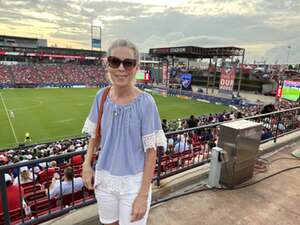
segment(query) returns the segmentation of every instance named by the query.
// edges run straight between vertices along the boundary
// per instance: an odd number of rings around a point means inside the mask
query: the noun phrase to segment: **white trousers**
[[[115,223],[113,222],[119,221],[119,225],[146,225],[151,203],[151,189],[148,196],[147,211],[145,215],[140,221],[130,222],[131,220],[132,205],[138,193],[130,194],[117,194],[105,192],[100,190],[96,187],[95,191],[95,195],[97,200],[98,206],[98,210],[100,221],[101,223],[106,224]]]

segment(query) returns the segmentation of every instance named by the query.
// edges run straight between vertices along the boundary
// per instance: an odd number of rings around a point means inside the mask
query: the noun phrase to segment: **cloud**
[[[0,28],[6,34],[27,36],[33,33],[38,33],[49,39],[49,43],[57,42],[71,46],[83,47],[89,49],[90,37],[90,25],[93,20],[100,20],[103,24],[103,45],[105,50],[113,39],[123,37],[129,38],[136,43],[142,51],[146,51],[150,48],[155,47],[187,45],[206,46],[229,46],[246,47],[246,58],[250,59],[257,58],[264,58],[273,62],[276,58],[280,62],[286,62],[286,46],[292,45],[289,62],[298,62],[300,49],[298,38],[300,31],[300,0],[294,0],[285,1],[279,0],[177,0],[141,1],[136,0],[110,1],[88,0],[16,0],[12,1],[6,0],[0,0]]]

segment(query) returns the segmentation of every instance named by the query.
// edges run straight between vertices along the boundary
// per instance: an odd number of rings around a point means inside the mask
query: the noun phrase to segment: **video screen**
[[[282,97],[288,100],[294,101],[298,101],[299,100],[300,92],[300,82],[298,81],[291,81],[285,80],[282,89]]]
[[[149,81],[150,79],[150,75],[149,71],[141,70],[137,72],[136,75],[136,80]]]

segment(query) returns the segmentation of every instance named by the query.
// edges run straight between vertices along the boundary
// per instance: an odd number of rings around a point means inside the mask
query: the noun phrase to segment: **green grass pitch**
[[[26,132],[30,132],[32,139],[32,143],[38,143],[70,137],[78,136],[82,135],[81,130],[84,122],[88,114],[95,95],[98,89],[72,89],[14,89],[0,90],[1,95],[0,102],[0,148],[4,148],[16,145],[24,142],[24,136]],[[170,119],[174,119],[188,117],[192,114],[197,115],[219,112],[229,108],[227,106],[205,103],[193,100],[186,100],[175,97],[164,97],[157,94],[154,94],[161,118]]]
[[[299,97],[300,93],[300,90],[297,88],[287,87],[283,87],[282,92],[282,94],[283,98],[294,101],[297,101]]]

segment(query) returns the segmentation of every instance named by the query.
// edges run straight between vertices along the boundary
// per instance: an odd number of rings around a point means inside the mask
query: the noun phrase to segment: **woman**
[[[98,116],[99,107],[103,93],[103,89],[97,93],[89,115],[85,123],[83,130],[90,135],[89,145],[83,166],[83,179],[85,186],[89,189],[93,189],[92,182],[94,174],[91,166],[94,149],[98,149],[99,145],[101,149],[96,165],[94,188],[98,204],[100,219],[101,223],[108,225],[129,225],[131,224],[142,225],[146,224],[148,214],[151,200],[151,182],[156,161],[156,146],[166,146],[166,139],[161,127],[161,123],[155,102],[151,95],[141,91],[135,87],[135,77],[139,64],[139,53],[135,45],[129,41],[120,39],[113,42],[108,51],[108,62],[107,69],[109,78],[112,84],[104,103],[103,112],[101,123],[101,142],[98,144],[100,138],[98,120]]]

